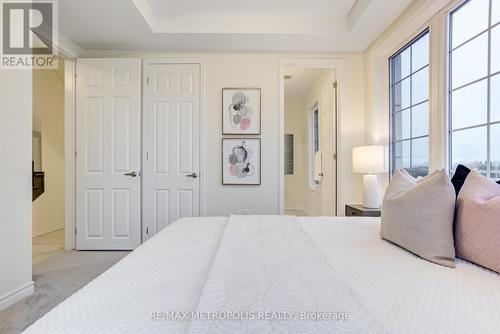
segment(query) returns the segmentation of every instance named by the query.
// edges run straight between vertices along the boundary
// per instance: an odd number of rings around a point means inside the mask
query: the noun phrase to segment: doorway
[[[284,141],[283,153],[284,161],[284,208],[285,214],[308,216],[337,216],[337,125],[338,121],[337,100],[337,71],[333,68],[286,66],[282,68],[283,77]]]
[[[32,168],[33,172],[32,185],[33,196],[32,207],[33,264],[36,264],[64,250],[65,218],[65,88],[65,62],[64,58],[58,58],[58,67],[54,69],[33,69],[33,110],[32,155]]]
[[[200,180],[201,154],[201,64],[156,62],[145,60],[141,78],[141,59],[81,59],[77,59],[76,108],[76,187],[75,211],[76,223],[76,250],[133,249],[172,222],[183,217],[199,216],[201,209],[201,184]],[[140,105],[141,95],[143,99],[142,113]]]

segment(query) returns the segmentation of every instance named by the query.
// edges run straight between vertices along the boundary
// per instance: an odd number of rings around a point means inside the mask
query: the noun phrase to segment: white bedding
[[[500,275],[458,259],[456,269],[446,268],[423,260],[379,238],[379,223],[377,218],[297,218],[309,248],[319,251],[328,265],[324,267],[328,275],[317,278],[322,285],[334,276],[342,283],[333,285],[340,296],[350,290],[360,313],[375,318],[379,329],[392,333],[500,333]],[[191,322],[187,320],[151,320],[151,312],[202,310],[224,276],[221,269],[234,268],[251,264],[251,256],[235,266],[220,266],[219,248],[227,248],[223,243],[228,218],[191,218],[177,221],[144,244],[96,279],[48,313],[29,328],[25,333],[182,333],[207,328],[207,323]],[[231,249],[235,250],[235,243],[228,240]],[[253,216],[257,220],[270,217]],[[357,332],[346,327],[345,332]],[[304,266],[309,262],[305,261],[300,266]]]
[[[227,224],[213,264],[205,282],[196,311],[204,313],[220,310],[253,312],[253,319],[223,321],[217,320],[195,320],[190,323],[187,333],[194,334],[212,333],[216,334],[257,333],[261,334],[282,333],[312,334],[317,333],[383,333],[387,332],[376,318],[366,309],[350,286],[328,262],[320,249],[294,217],[276,216],[232,216]],[[349,314],[349,320],[332,319],[316,321],[306,317],[316,312],[324,312],[330,316]],[[283,319],[268,320],[264,315],[266,311],[283,315]]]

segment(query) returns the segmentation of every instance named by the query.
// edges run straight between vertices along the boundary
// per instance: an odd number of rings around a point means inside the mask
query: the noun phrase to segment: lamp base
[[[363,176],[363,184],[364,188],[363,195],[363,207],[365,208],[376,209],[380,208],[379,197],[379,193],[377,175],[373,174],[368,174]]]

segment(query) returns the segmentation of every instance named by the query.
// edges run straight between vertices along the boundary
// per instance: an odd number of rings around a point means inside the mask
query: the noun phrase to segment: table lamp
[[[363,207],[368,208],[376,209],[380,207],[377,173],[382,173],[386,171],[385,156],[385,146],[360,146],[353,148],[353,172],[358,173],[365,174],[363,177]]]

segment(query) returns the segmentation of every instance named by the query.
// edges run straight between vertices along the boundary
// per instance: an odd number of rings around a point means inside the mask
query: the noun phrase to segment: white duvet
[[[158,234],[29,327],[25,333],[368,333],[500,333],[500,275],[458,259],[457,268],[451,269],[427,262],[379,238],[379,221],[375,218],[296,218],[276,216],[234,216],[229,218],[193,218],[179,220]],[[213,320],[218,311],[242,311],[236,314],[259,318],[250,320]],[[315,314],[348,315],[348,319],[331,318],[324,320],[300,319],[301,313],[311,316]],[[204,321],[198,317],[209,315]]]

